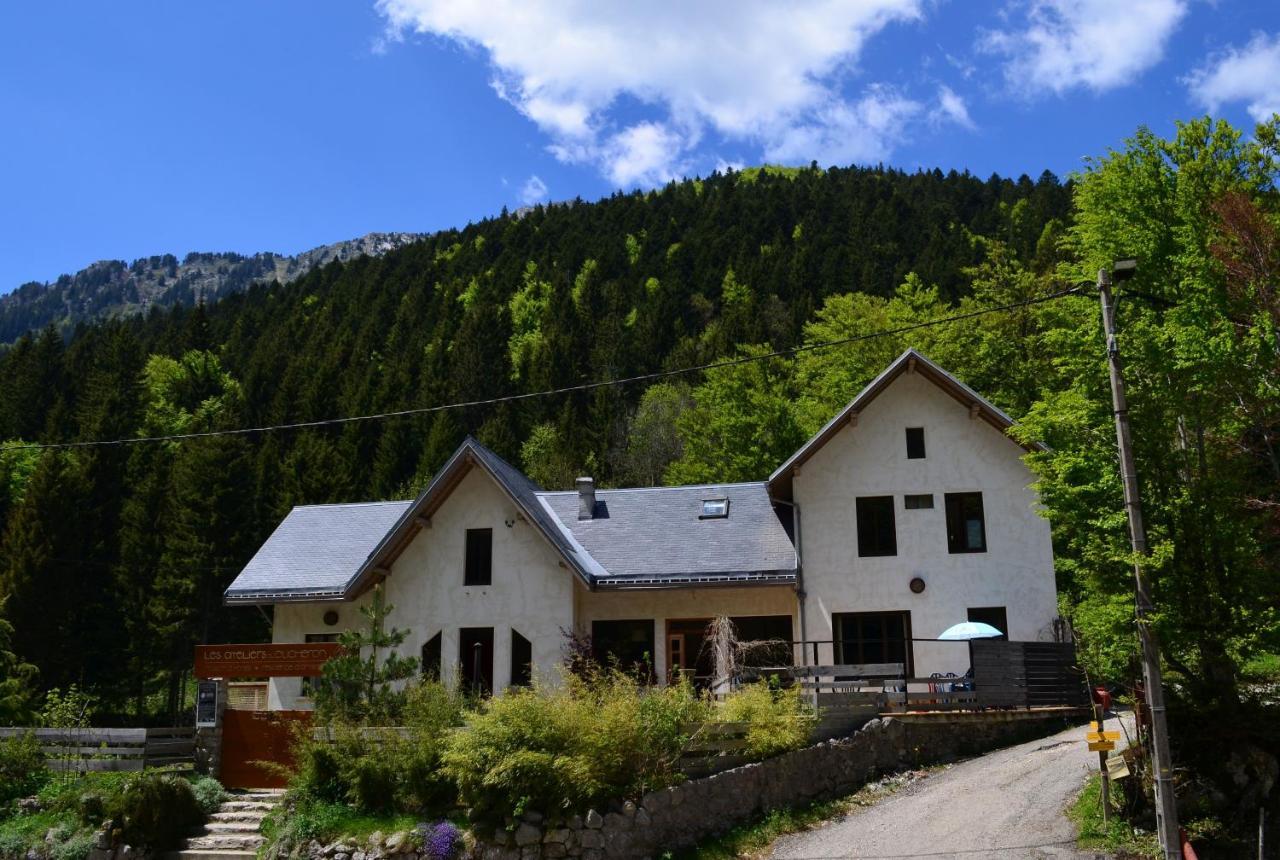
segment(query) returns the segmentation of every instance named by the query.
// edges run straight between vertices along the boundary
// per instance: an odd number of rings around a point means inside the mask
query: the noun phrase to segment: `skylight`
[[[728,498],[716,498],[714,499],[707,499],[702,501],[702,512],[699,518],[724,518],[728,516],[729,502]]]

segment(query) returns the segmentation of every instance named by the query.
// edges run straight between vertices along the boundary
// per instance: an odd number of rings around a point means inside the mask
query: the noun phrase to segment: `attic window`
[[[702,500],[702,511],[699,519],[720,518],[727,518],[729,509],[729,500],[726,498],[719,498],[715,499]]]

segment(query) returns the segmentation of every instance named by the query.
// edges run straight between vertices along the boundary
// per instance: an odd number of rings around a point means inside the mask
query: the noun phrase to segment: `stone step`
[[[255,825],[260,824],[268,813],[260,810],[243,810],[239,811],[220,811],[212,814],[209,818],[210,821],[233,822],[244,822],[251,823]]]
[[[275,809],[279,804],[275,802],[267,802],[256,800],[233,800],[222,803],[220,807],[220,812],[259,811],[265,813]]]
[[[244,835],[258,835],[260,831],[260,821],[236,821],[210,820],[205,824],[203,829],[196,835],[214,835],[221,834]]]
[[[248,850],[189,849],[174,852],[170,852],[164,855],[164,860],[256,860],[256,851]]]
[[[256,833],[244,833],[242,834],[223,834],[195,836],[186,840],[182,848],[188,850],[213,850],[254,851],[265,842],[265,838]]]

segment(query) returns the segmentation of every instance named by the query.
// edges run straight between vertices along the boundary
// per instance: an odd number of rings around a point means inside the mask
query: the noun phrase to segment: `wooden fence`
[[[80,772],[99,771],[121,772],[157,768],[189,769],[194,767],[195,735],[193,728],[98,728],[76,729],[33,728],[0,728],[0,739],[33,733],[40,745],[51,770]]]
[[[1087,706],[1089,702],[1084,676],[1078,667],[1073,643],[1030,642],[1010,642],[995,640],[971,640],[970,647],[974,686],[979,702],[990,707],[1006,707]]]

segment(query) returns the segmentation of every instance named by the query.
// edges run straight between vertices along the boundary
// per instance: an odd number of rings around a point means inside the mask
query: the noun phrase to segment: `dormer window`
[[[729,509],[729,500],[726,498],[716,498],[714,499],[707,499],[702,501],[702,511],[700,515],[700,519],[720,518],[727,518]]]

